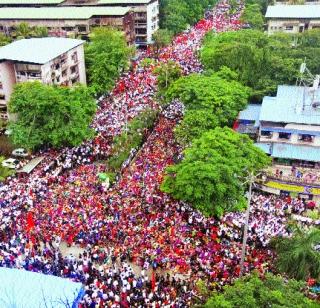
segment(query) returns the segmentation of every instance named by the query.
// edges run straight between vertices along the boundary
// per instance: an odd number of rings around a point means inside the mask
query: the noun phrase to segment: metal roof
[[[272,157],[279,158],[291,159],[309,161],[320,162],[320,148],[312,146],[297,145],[282,143],[255,143],[255,146],[259,147],[262,150],[267,154],[271,155]]]
[[[303,146],[290,144],[278,143],[274,143],[272,147],[272,151],[271,156],[273,157],[291,159],[310,161],[319,162],[320,160],[320,149],[319,147],[307,146]]]
[[[138,4],[147,4],[155,0],[101,0],[97,2],[101,5],[106,4],[131,4],[135,5]]]
[[[314,108],[312,106],[312,98],[315,101],[319,101],[320,97],[320,89],[317,89],[314,93],[308,88],[296,86],[278,86],[277,97],[264,97],[260,114],[259,121],[277,122],[280,123],[309,124],[320,125],[320,107]]]
[[[7,5],[5,4],[16,5],[20,4],[22,5],[43,4],[41,5],[50,4],[59,4],[65,1],[66,0],[0,0],[0,5]]]
[[[42,64],[46,63],[71,49],[76,47],[84,43],[84,41],[75,39],[64,38],[50,37],[44,38],[35,38],[18,40],[12,43],[0,48],[0,60],[9,60],[13,61],[33,63]]]
[[[268,18],[284,18],[282,19],[289,18],[320,18],[320,5],[276,5],[272,6],[268,6],[267,11],[265,17]]]
[[[129,12],[131,8],[125,7],[107,7],[84,6],[80,7],[42,7],[38,8],[30,7],[8,7],[0,8],[0,20],[6,19],[13,20],[42,20],[49,19],[53,20],[60,19],[88,19],[94,16],[122,16]]]
[[[255,126],[258,126],[259,117],[260,115],[261,105],[253,104],[248,104],[248,106],[243,110],[239,113],[238,119],[241,120],[246,120],[255,121]]]

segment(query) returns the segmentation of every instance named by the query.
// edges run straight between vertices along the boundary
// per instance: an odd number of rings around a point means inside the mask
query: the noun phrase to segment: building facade
[[[152,35],[159,27],[159,0],[29,0],[6,0],[0,2],[0,15],[1,13],[1,7],[6,8],[20,8],[51,7],[55,7],[76,8],[83,7],[87,12],[95,8],[101,11],[104,7],[104,20],[109,22],[102,23],[101,26],[108,25],[115,26],[121,30],[126,31],[127,41],[131,43],[134,41],[136,45],[143,46],[152,43]],[[54,19],[44,19],[37,22],[29,18],[26,22],[37,25],[46,26],[50,29],[52,35],[58,34],[63,35],[67,32],[68,34],[73,33],[86,35],[90,32],[90,28],[96,24],[96,16],[93,20],[85,22],[66,18],[63,20],[59,19],[59,22],[54,22]],[[123,14],[123,17],[112,16],[111,12],[119,7],[128,11],[132,11],[132,16],[126,16],[131,14]],[[106,15],[108,7],[110,14]],[[123,19],[121,22],[119,18]]]
[[[58,85],[71,86],[77,83],[86,84],[86,79],[84,53],[83,46],[84,41],[80,40],[61,38],[36,38],[32,39],[26,39],[20,40],[0,48],[0,118],[6,119],[8,117],[7,110],[7,104],[13,91],[15,84],[20,82],[37,81],[50,85]]]
[[[52,36],[74,37],[79,35],[86,38],[92,29],[99,26],[110,26],[118,29],[124,32],[128,44],[132,44],[135,42],[134,19],[134,13],[130,8],[122,7],[98,7],[92,6],[90,7],[75,7],[4,7],[0,8],[0,31],[7,35],[13,33],[17,25],[23,22],[27,23],[32,27],[37,26],[46,27]]]
[[[277,32],[292,33],[300,33],[310,29],[320,28],[320,4],[313,4],[309,5],[307,4],[305,5],[278,5],[268,6],[268,8],[265,16],[267,20],[268,30],[268,34],[272,34]]]

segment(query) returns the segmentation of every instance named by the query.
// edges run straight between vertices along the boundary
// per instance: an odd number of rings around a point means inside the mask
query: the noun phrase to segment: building
[[[125,8],[129,10],[133,9],[134,19],[133,24],[130,25],[132,31],[131,35],[135,34],[135,43],[138,45],[146,45],[152,43],[152,35],[159,27],[159,0],[29,0],[5,0],[0,2],[0,12],[2,7],[20,8],[33,7],[78,7],[85,6],[87,11],[90,7],[94,7],[98,8],[102,7],[106,10],[108,7],[112,11],[113,9],[118,7]],[[75,28],[75,32],[78,33],[77,25],[71,25],[69,26]],[[127,31],[130,30],[123,25],[123,29]],[[86,35],[90,30],[90,26],[87,30]],[[114,18],[110,14],[110,19]],[[43,21],[41,25],[45,24]]]
[[[265,96],[261,105],[250,105],[243,111],[239,115],[235,129],[244,133],[250,133],[258,128],[258,132],[255,145],[273,158],[273,165],[267,171],[266,181],[262,184],[260,182],[260,188],[266,191],[279,194],[284,193],[302,197],[308,199],[320,200],[320,88],[299,86],[279,86],[276,97]]]
[[[268,6],[267,11],[265,16],[267,20],[268,30],[268,34],[272,34],[277,32],[294,33],[304,32],[306,30],[311,29],[320,28],[320,5],[313,4],[315,5],[278,5]]]
[[[152,43],[152,36],[155,31],[159,29],[159,0],[100,0],[97,5],[109,6],[113,6],[117,5],[122,6],[129,6],[133,7],[135,16],[135,31],[136,39],[135,41],[137,45],[146,45]]]
[[[34,81],[38,80],[43,83],[50,85],[54,84],[59,85],[71,86],[76,83],[86,84],[84,53],[83,47],[84,41],[75,39],[57,38],[36,38],[19,40],[0,48],[0,118],[7,119],[7,104],[9,100],[15,84],[19,82]]]
[[[133,44],[135,39],[134,26],[134,15],[132,11],[129,7],[97,7],[93,6],[87,7],[62,7],[4,7],[0,8],[0,31],[6,34],[14,32],[16,26],[23,22],[28,23],[31,27],[40,26],[48,28],[49,33],[55,36],[81,36],[85,38],[95,26],[112,26],[124,32],[127,40],[128,44]]]

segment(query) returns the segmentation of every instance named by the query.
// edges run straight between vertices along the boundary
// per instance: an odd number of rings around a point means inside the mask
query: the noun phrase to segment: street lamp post
[[[254,178],[253,174],[252,172],[249,176],[249,189],[247,199],[247,206],[245,220],[244,230],[243,237],[241,254],[240,269],[240,277],[244,276],[243,275],[244,269],[244,261],[246,253],[246,248],[248,233],[248,228],[250,212],[250,207],[252,191],[252,185],[254,181],[255,177]]]

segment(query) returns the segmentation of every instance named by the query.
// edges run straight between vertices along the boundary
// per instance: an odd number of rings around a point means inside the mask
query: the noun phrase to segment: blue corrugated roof
[[[312,108],[312,101],[320,101],[320,92],[319,88],[314,94],[310,91],[310,88],[305,89],[304,87],[294,86],[278,86],[277,97],[264,97],[260,114],[259,121],[280,122],[286,123],[311,124],[320,125],[320,108]],[[304,111],[303,108],[303,101],[304,103]]]
[[[246,120],[255,121],[255,126],[258,125],[259,118],[261,107],[261,105],[253,104],[249,104],[246,109],[242,110],[239,114],[238,120]]]
[[[268,18],[320,18],[320,5],[275,5],[273,6],[268,6],[267,11],[265,17]]]
[[[269,143],[255,143],[255,147],[256,146],[266,153],[267,154],[271,154],[271,144]]]
[[[272,147],[272,157],[282,158],[293,159],[309,161],[319,162],[320,160],[320,148],[308,146],[292,145],[293,144],[274,143]]]

